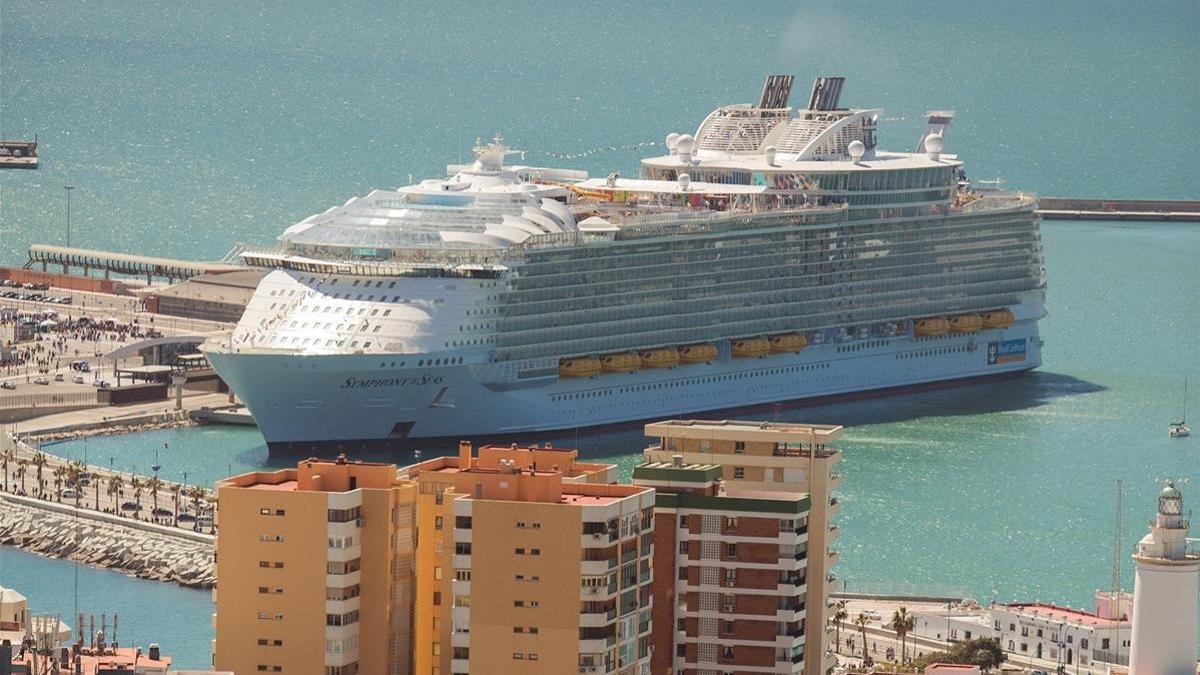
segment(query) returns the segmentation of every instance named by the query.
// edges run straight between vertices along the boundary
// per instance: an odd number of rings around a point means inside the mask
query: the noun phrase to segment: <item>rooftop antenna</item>
[[[1115,609],[1116,631],[1115,647],[1118,663],[1121,644],[1120,635],[1120,622],[1122,618],[1122,595],[1120,587],[1120,576],[1122,553],[1122,514],[1121,507],[1122,503],[1123,481],[1118,478],[1116,491],[1114,535],[1113,544],[1113,557],[1111,577],[1111,589],[1112,595],[1111,602],[1116,603]]]

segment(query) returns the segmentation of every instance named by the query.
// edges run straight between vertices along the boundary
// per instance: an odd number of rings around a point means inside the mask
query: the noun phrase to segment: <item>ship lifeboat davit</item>
[[[797,333],[786,333],[770,336],[769,339],[770,352],[776,353],[798,352],[807,346],[807,339],[803,334]]]
[[[606,372],[623,373],[633,372],[639,369],[641,364],[641,360],[637,354],[632,352],[622,352],[602,355],[600,359],[602,370]]]
[[[581,358],[560,359],[559,372],[560,377],[591,377],[600,373],[602,369],[602,365],[599,359],[592,357],[579,357]]]
[[[943,317],[930,317],[916,320],[914,324],[914,334],[918,336],[932,336],[944,334],[950,329],[950,322]]]
[[[770,344],[767,338],[763,337],[746,338],[736,339],[732,341],[732,353],[734,357],[744,358],[764,356],[770,352]]]
[[[716,358],[717,354],[716,346],[710,343],[700,343],[696,344],[684,345],[678,349],[680,361],[694,363],[710,363]]]
[[[982,325],[986,328],[1005,328],[1011,325],[1014,321],[1014,315],[1009,309],[1000,309],[986,312],[982,314]]]
[[[950,329],[952,332],[965,333],[977,332],[982,328],[983,324],[982,318],[976,314],[965,314],[953,316],[949,319]]]
[[[678,350],[672,347],[667,347],[641,351],[639,354],[641,365],[645,367],[656,368],[668,368],[676,366],[680,360],[680,355]]]

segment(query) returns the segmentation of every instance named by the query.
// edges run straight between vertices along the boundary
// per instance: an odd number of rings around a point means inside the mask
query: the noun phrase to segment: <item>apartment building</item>
[[[830,521],[840,508],[833,491],[842,480],[834,470],[841,453],[829,444],[841,437],[841,427],[834,426],[725,421],[668,421],[646,425],[646,435],[659,440],[644,451],[644,463],[634,468],[633,484],[656,489],[654,583],[655,596],[652,670],[654,674],[712,675],[764,673],[829,674],[835,663],[828,646],[829,593],[836,578],[829,571],[838,558],[831,546],[839,531]]]
[[[402,470],[418,487],[418,529],[414,666],[421,675],[457,675],[469,673],[610,673],[641,675],[649,672],[654,490],[615,483],[616,466],[579,463],[576,451],[546,447],[483,446],[476,456],[470,443],[463,443],[457,456],[434,458]]]
[[[347,461],[344,456],[334,460],[307,459],[293,469],[240,475],[216,483],[222,523],[216,546],[218,587],[214,592],[216,637],[214,651],[215,668],[243,674],[278,673],[353,675],[360,673],[403,675],[411,672],[411,629],[416,483],[399,478],[394,465]]]

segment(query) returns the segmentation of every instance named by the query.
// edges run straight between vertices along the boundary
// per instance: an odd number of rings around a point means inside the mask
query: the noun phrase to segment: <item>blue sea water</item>
[[[65,241],[63,184],[74,184],[72,245],[194,258],[218,258],[236,241],[268,243],[285,225],[360,193],[441,172],[444,164],[467,159],[474,137],[500,131],[534,163],[630,172],[668,131],[689,131],[718,103],[755,100],[764,74],[797,73],[793,103],[805,98],[811,76],[845,75],[844,104],[886,107],[880,144],[900,150],[914,145],[927,108],[956,110],[947,150],[964,154],[972,178],[1003,176],[1011,186],[1054,196],[1200,198],[1200,39],[1200,10],[1194,2],[947,2],[561,3],[520,6],[505,3],[127,2],[5,0],[0,5],[0,138],[39,135],[42,169],[0,172],[0,264],[21,262],[30,243]],[[1197,476],[1200,439],[1169,440],[1164,425],[1177,415],[1184,373],[1200,388],[1200,229],[1193,225],[1046,222],[1044,230],[1049,285],[1044,368],[1029,377],[1004,383],[778,412],[779,419],[846,424],[840,576],[850,588],[895,582],[964,589],[981,600],[1037,597],[1085,606],[1095,588],[1109,585],[1115,479],[1126,481],[1124,550],[1140,537],[1160,478]],[[60,444],[54,451],[143,470],[167,441],[164,474],[203,483],[232,471],[273,465],[254,429],[195,428]],[[156,639],[186,666],[205,666],[212,633],[208,595],[85,568],[89,611],[120,611],[134,638]],[[0,551],[0,584],[20,587],[39,612],[72,612],[73,566],[9,550]],[[579,436],[583,454],[632,466],[645,439],[636,429]],[[1200,506],[1200,492],[1190,483],[1184,495]]]

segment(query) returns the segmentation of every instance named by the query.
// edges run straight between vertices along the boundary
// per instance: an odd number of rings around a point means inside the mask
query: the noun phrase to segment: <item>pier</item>
[[[1042,197],[1039,201],[1039,213],[1043,219],[1086,220],[1172,221],[1177,222],[1200,222],[1200,200],[1148,200],[1126,199],[1093,199]]]
[[[39,264],[42,271],[47,271],[50,265],[61,266],[64,275],[69,275],[72,268],[79,268],[87,277],[94,270],[103,271],[106,280],[111,273],[129,276],[145,277],[149,285],[156,278],[164,278],[172,283],[206,274],[238,271],[245,270],[243,266],[224,263],[209,263],[88,249],[40,244],[33,244],[28,253],[29,259],[24,266],[27,270]]]

